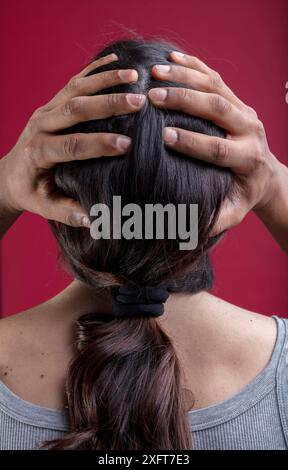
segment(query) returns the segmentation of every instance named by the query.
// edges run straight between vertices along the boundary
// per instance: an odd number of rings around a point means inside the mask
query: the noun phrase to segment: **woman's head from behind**
[[[148,98],[142,109],[136,113],[77,124],[64,132],[110,132],[128,135],[132,138],[132,146],[126,155],[59,164],[55,172],[55,183],[61,192],[79,201],[89,214],[93,204],[105,204],[113,216],[113,196],[121,196],[121,205],[136,204],[145,211],[146,204],[174,205],[185,204],[189,213],[190,204],[198,204],[198,244],[194,250],[179,250],[179,239],[168,239],[168,221],[163,222],[165,239],[134,239],[118,238],[98,239],[92,238],[89,230],[50,223],[64,256],[75,276],[95,288],[103,289],[112,294],[118,286],[128,283],[151,285],[164,284],[172,292],[184,291],[194,293],[212,286],[213,276],[207,253],[216,239],[209,236],[221,204],[231,185],[231,172],[179,154],[163,145],[162,133],[165,126],[179,127],[211,135],[223,136],[225,132],[210,122],[175,111],[155,108]],[[186,405],[180,368],[169,338],[160,328],[156,319],[150,317],[116,318],[110,315],[89,314],[78,319],[78,354],[71,366],[67,383],[72,433],[56,444],[57,448],[132,449],[188,449],[191,445],[189,428],[186,416]],[[161,41],[125,40],[110,45],[98,54],[97,59],[115,51],[119,59],[93,70],[89,75],[107,70],[132,68],[138,71],[138,81],[132,84],[118,85],[95,94],[120,93],[147,93],[152,88],[163,86],[182,86],[178,83],[156,80],[150,71],[155,64],[169,64],[169,53],[178,47]]]

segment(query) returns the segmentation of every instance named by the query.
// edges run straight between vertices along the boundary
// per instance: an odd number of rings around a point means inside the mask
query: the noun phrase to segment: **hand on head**
[[[65,135],[55,135],[55,133],[83,121],[106,118],[116,115],[131,113],[138,111],[144,103],[146,97],[143,95],[119,93],[96,96],[88,96],[90,94],[113,85],[124,83],[130,83],[137,80],[137,72],[133,70],[113,70],[85,77],[88,72],[117,59],[115,53],[94,61],[78,74],[72,78],[64,88],[47,104],[36,110],[31,117],[13,149],[0,161],[1,167],[1,185],[5,187],[5,195],[7,206],[16,211],[28,210],[49,219],[57,221],[72,226],[90,226],[89,218],[78,202],[64,197],[54,192],[51,175],[51,170],[56,163],[107,156],[124,155],[132,142],[129,137],[111,133],[80,133]]]
[[[8,206],[17,211],[28,210],[47,218],[73,226],[90,226],[89,218],[78,202],[64,197],[54,192],[51,175],[51,170],[56,163],[69,161],[126,154],[132,140],[127,136],[110,133],[80,133],[61,135],[55,135],[62,130],[80,122],[111,117],[117,115],[137,112],[143,107],[146,98],[144,94],[118,93],[104,94],[97,96],[88,95],[117,84],[137,82],[138,78],[137,71],[133,69],[123,70],[113,70],[86,76],[97,67],[118,59],[114,53],[91,63],[71,79],[68,83],[50,102],[36,110],[31,117],[13,149],[1,161],[1,183],[4,187]],[[211,136],[178,128],[165,128],[163,136],[166,145],[186,155],[218,165],[231,168],[234,175],[234,185],[225,200],[212,233],[213,236],[239,223],[251,209],[267,204],[277,190],[277,170],[280,164],[269,149],[264,128],[255,111],[240,100],[223,81],[219,74],[195,57],[175,52],[170,53],[171,66],[153,66],[152,73],[155,79],[174,81],[183,84],[184,88],[168,87],[155,88],[149,91],[148,96],[153,105],[169,109],[180,110],[186,113],[213,121],[228,132],[225,138]]]
[[[172,51],[170,58],[175,64],[163,67],[155,65],[152,72],[155,77],[159,79],[179,82],[194,89],[169,87],[149,90],[149,98],[155,106],[182,111],[186,113],[213,121],[228,132],[225,138],[210,136],[178,128],[164,128],[164,141],[170,147],[186,155],[203,160],[210,163],[230,168],[234,175],[234,185],[225,200],[211,235],[215,235],[241,222],[245,216],[251,209],[263,206],[273,198],[277,188],[277,173],[280,163],[270,151],[267,142],[264,128],[255,111],[240,100],[223,81],[219,74],[195,57]]]

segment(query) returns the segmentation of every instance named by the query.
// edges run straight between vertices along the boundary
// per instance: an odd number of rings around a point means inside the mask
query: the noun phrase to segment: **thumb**
[[[61,197],[53,199],[50,199],[49,201],[41,211],[41,215],[47,219],[53,220],[64,224],[69,226],[76,227],[85,227],[89,228],[91,224],[89,217],[85,210],[82,207],[79,202],[69,198]]]
[[[219,234],[228,229],[238,225],[245,217],[249,210],[246,202],[243,197],[238,196],[233,198],[226,196],[221,206],[218,216],[214,225],[210,233],[211,237]]]

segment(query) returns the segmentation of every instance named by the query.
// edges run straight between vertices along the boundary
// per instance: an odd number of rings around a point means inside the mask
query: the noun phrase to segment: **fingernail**
[[[81,226],[85,227],[90,228],[91,224],[90,220],[88,216],[83,216],[81,219]]]
[[[156,65],[155,68],[161,73],[165,74],[169,72],[171,68],[171,66],[169,65]]]
[[[134,106],[140,106],[142,104],[145,99],[145,95],[133,94],[128,94],[127,97],[128,102]]]
[[[136,70],[119,70],[118,72],[118,76],[124,81],[137,81],[137,74]]]
[[[173,54],[177,56],[175,57],[184,58],[185,58],[185,54],[182,53],[178,51],[172,51]]]
[[[178,132],[171,128],[164,128],[163,137],[165,142],[169,144],[175,143],[178,139]]]
[[[164,101],[167,96],[167,90],[159,88],[154,88],[149,91],[149,97],[153,99],[151,100],[158,101]]]
[[[121,150],[127,150],[129,147],[131,143],[131,138],[123,136],[119,136],[121,137],[117,137],[116,142],[117,147]]]
[[[108,59],[114,60],[118,60],[118,56],[114,53],[112,53],[108,55],[105,57]]]

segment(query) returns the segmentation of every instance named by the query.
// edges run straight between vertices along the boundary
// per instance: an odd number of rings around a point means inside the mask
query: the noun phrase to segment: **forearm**
[[[284,252],[288,255],[288,168],[284,165],[280,163],[277,181],[277,192],[275,197],[269,203],[262,207],[254,210],[255,213],[265,225]]]
[[[7,199],[7,193],[3,179],[4,179],[4,171],[3,173],[4,165],[4,160],[1,159],[0,162],[0,239],[1,239],[21,214],[22,212],[14,209],[9,205],[9,201]]]

